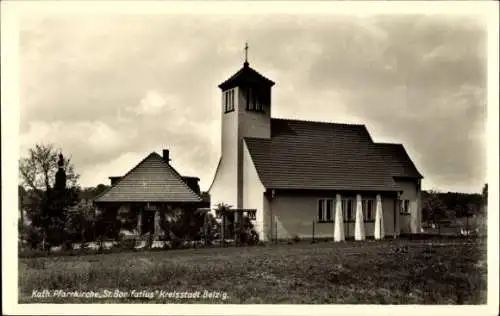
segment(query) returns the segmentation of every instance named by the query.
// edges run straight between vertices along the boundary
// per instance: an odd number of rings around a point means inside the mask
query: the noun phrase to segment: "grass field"
[[[374,304],[486,304],[486,240],[471,240],[394,240],[334,243],[330,242],[311,244],[306,242],[288,245],[261,246],[242,248],[217,248],[121,253],[75,256],[19,259],[19,303],[227,303]],[[90,290],[106,297],[94,298],[75,297],[76,293],[91,293]],[[115,298],[116,293],[125,297]]]

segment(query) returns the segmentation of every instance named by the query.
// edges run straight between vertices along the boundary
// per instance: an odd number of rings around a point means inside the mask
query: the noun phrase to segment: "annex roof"
[[[202,202],[201,197],[192,190],[185,182],[175,169],[169,164],[156,152],[152,152],[119,180],[109,189],[95,199],[95,202]]]

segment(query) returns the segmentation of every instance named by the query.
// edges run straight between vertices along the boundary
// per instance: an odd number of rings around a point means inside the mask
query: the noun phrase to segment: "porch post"
[[[410,211],[411,217],[410,221],[411,225],[411,232],[414,233],[419,233],[418,220],[418,219],[417,201],[413,200],[411,201],[410,202]]]
[[[381,198],[380,194],[377,194],[376,199],[376,214],[374,232],[374,238],[377,239],[383,239],[384,237],[384,233],[383,214],[383,210],[382,205]]]
[[[338,242],[339,241],[343,241],[345,240],[344,229],[344,224],[342,210],[341,203],[342,203],[340,194],[336,195],[335,211],[334,232],[334,241]]]
[[[155,210],[154,219],[154,233],[153,231],[154,236],[159,236],[157,235],[161,234],[161,227],[160,222],[161,218],[160,217],[160,213],[159,209],[157,209]]]
[[[364,222],[362,210],[362,204],[361,195],[357,193],[356,200],[356,208],[355,229],[355,240],[364,240],[365,238]]]
[[[400,233],[400,210],[401,206],[400,195],[401,195],[398,191],[397,196],[397,197],[395,201],[395,221],[396,225],[394,234],[394,238],[399,237]]]
[[[141,208],[138,212],[137,219],[137,230],[139,235],[142,235],[142,230],[141,232],[142,226],[142,210]]]

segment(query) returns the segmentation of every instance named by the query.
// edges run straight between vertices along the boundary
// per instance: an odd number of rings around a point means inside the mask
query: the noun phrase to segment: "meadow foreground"
[[[209,303],[326,304],[486,304],[486,240],[453,240],[411,241],[395,240],[334,243],[328,242],[313,244],[302,242],[290,245],[174,250],[57,257],[19,258],[19,303]],[[100,297],[80,295],[88,292],[99,293]]]

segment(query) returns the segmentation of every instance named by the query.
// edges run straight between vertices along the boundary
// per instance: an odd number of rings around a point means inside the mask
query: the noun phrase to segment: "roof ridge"
[[[320,121],[314,120],[310,120],[283,118],[271,118],[271,120],[280,121],[300,122],[311,123],[329,125],[338,125],[351,126],[355,126],[366,127],[366,125],[365,124],[355,123],[350,123],[332,122]]]

